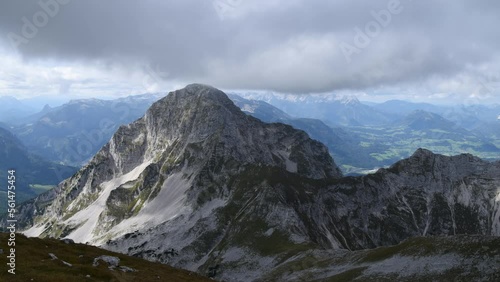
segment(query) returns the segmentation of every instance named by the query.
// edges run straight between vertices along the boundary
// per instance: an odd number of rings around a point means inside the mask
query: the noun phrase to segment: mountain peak
[[[435,155],[433,152],[427,149],[422,148],[418,148],[413,154],[410,158],[419,157],[427,157]]]
[[[153,104],[144,117],[149,144],[156,148],[163,148],[165,143],[180,141],[188,143],[199,143],[205,146],[217,146],[216,142],[224,145],[224,151],[234,154],[230,157],[243,163],[256,163],[283,166],[275,161],[279,159],[285,160],[284,155],[295,157],[290,150],[302,150],[301,142],[312,148],[308,153],[327,161],[328,152],[325,146],[310,139],[306,133],[283,124],[267,124],[242,112],[229,98],[225,93],[213,87],[200,84],[191,84],[182,89],[171,92],[164,98]],[[300,164],[296,170],[291,168],[293,161],[288,160],[288,169],[311,178],[336,177],[342,174],[331,160],[328,164],[311,159],[307,169]],[[275,146],[283,147],[279,149]]]
[[[341,97],[340,97],[338,101],[342,104],[347,105],[355,105],[360,103],[360,102],[356,96],[352,95],[345,95]]]
[[[185,90],[188,91],[193,91],[195,92],[201,90],[210,90],[224,93],[223,92],[216,88],[212,86],[206,84],[198,83],[192,83],[187,85],[186,84],[185,88],[178,90],[179,91]]]
[[[45,104],[45,105],[42,110],[42,112],[51,110],[52,108],[49,104]]]
[[[190,99],[197,98],[202,98],[205,100],[211,100],[220,103],[224,105],[232,105],[237,108],[229,98],[224,92],[214,87],[207,85],[203,84],[199,84],[189,84],[184,88],[173,92],[173,95]]]
[[[32,235],[66,236],[78,242],[102,243],[138,229],[145,230],[160,224],[174,224],[175,220],[194,216],[193,224],[199,219],[191,212],[200,209],[214,198],[219,198],[212,205],[217,206],[228,200],[236,186],[230,183],[248,178],[244,173],[280,173],[292,178],[323,179],[339,178],[343,176],[324,145],[312,139],[304,132],[287,125],[276,123],[266,123],[245,114],[221,91],[207,85],[194,84],[172,92],[151,106],[145,116],[128,125],[119,128],[108,143],[95,155],[90,162],[71,178],[60,184],[50,197],[56,197],[38,225],[25,233]],[[64,219],[60,217],[64,214],[69,215]],[[143,217],[151,219],[144,222]]]
[[[158,111],[167,112],[171,112],[175,111],[175,114],[178,117],[187,113],[178,112],[171,107],[184,108],[182,109],[188,108],[195,111],[188,112],[188,114],[195,114],[204,107],[208,107],[216,105],[221,106],[233,113],[237,115],[240,111],[224,92],[211,86],[200,84],[189,84],[184,88],[171,92],[166,96],[152,105],[148,112],[154,113],[156,115],[162,115]],[[214,115],[217,112],[211,111]]]
[[[409,114],[400,121],[400,125],[404,125],[416,130],[441,129],[447,130],[451,128],[457,129],[459,127],[454,123],[437,114],[423,110],[415,110]]]

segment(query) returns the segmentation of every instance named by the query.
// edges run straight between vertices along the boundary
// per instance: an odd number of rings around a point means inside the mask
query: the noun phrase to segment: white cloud
[[[0,53],[0,60],[2,64],[0,71],[0,95],[15,96],[19,98],[26,98],[34,96],[58,96],[65,95],[69,98],[84,97],[101,97],[124,96],[143,93],[164,91],[171,86],[162,80],[161,74],[155,74],[151,68],[138,66],[130,70],[121,65],[111,66],[96,62],[89,64],[78,62],[65,62],[54,60],[26,60],[17,55]]]

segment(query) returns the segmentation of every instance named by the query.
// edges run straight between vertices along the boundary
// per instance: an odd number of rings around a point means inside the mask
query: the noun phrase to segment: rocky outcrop
[[[434,154],[427,150],[419,149],[409,158],[396,163],[388,169],[381,169],[377,173],[361,177],[349,177],[342,179],[318,195],[319,204],[312,216],[318,219],[317,224],[326,224],[327,230],[334,230],[332,236],[339,239],[341,247],[349,249],[360,249],[395,244],[414,236],[470,234],[500,235],[500,208],[498,187],[500,187],[500,162],[490,163],[468,154],[450,157]]]

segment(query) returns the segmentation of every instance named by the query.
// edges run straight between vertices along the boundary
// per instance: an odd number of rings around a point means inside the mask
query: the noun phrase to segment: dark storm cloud
[[[488,65],[499,60],[498,54],[500,37],[498,33],[500,5],[498,1],[441,0],[437,1],[386,0],[382,1],[347,1],[293,0],[287,1],[223,0],[143,1],[85,1],[73,0],[66,4],[59,4],[58,9],[28,42],[19,43],[18,49],[26,59],[51,58],[58,60],[73,60],[90,64],[97,61],[106,64],[132,68],[142,64],[154,65],[168,74],[168,79],[185,82],[200,81],[224,88],[267,89],[289,92],[308,92],[366,88],[409,83],[422,83],[431,78],[451,79],[460,74],[485,77],[499,75]],[[0,1],[0,30],[4,44],[10,44],[14,34],[22,37],[24,18],[31,22],[36,20],[32,17],[43,9],[41,3],[60,3],[55,0],[34,1]]]

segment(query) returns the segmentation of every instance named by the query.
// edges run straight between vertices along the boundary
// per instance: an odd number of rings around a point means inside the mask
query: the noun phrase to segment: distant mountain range
[[[28,200],[45,191],[56,186],[60,182],[74,174],[77,170],[77,168],[58,164],[48,161],[36,155],[29,153],[20,140],[5,128],[0,127],[0,163],[0,178],[6,182],[8,170],[12,169],[16,170],[16,199],[18,203]],[[6,189],[0,190],[0,213],[6,212],[7,198]]]
[[[332,126],[348,126],[371,125],[379,125],[389,123],[393,118],[392,114],[379,111],[372,107],[361,103],[355,96],[343,96],[339,97],[332,95],[284,95],[271,93],[261,94],[238,92],[236,93],[231,93],[247,99],[264,101],[282,110],[293,117],[312,118],[321,120]]]
[[[365,172],[374,168],[387,166],[403,158],[407,158],[418,148],[427,148],[441,154],[452,155],[463,153],[471,153],[490,160],[500,159],[500,132],[493,129],[500,128],[500,121],[488,122],[492,118],[495,107],[476,117],[476,127],[469,130],[461,126],[460,120],[453,122],[430,110],[448,114],[458,112],[444,107],[420,103],[420,104],[401,101],[391,101],[373,106],[376,111],[380,111],[387,118],[378,125],[361,124],[363,119],[358,119],[356,126],[329,126],[319,119],[307,118],[294,118],[289,114],[264,101],[249,100],[232,93],[231,98],[244,112],[268,122],[283,122],[305,131],[313,138],[320,141],[328,146],[330,152],[344,171],[354,173]],[[348,103],[342,103],[343,99],[331,100],[326,100],[327,104],[335,103],[337,107],[345,107],[341,112],[349,112],[356,105],[356,113],[350,116],[363,117],[369,114],[357,114],[368,106],[358,107],[361,102],[351,98]],[[295,107],[305,104],[314,107],[323,102],[317,98],[309,102],[300,100]],[[271,100],[281,105],[282,101],[276,102],[276,98]],[[479,105],[470,107],[482,108]],[[285,100],[289,103],[295,100]],[[314,110],[310,113],[317,114]]]
[[[26,145],[29,150],[49,160],[75,166],[80,166],[86,163],[110,138],[119,126],[129,123],[143,115],[147,108],[155,101],[165,94],[147,94],[111,100],[88,99],[74,100],[55,108],[46,107],[39,113],[24,118],[25,124],[13,127],[13,131]]]
[[[11,96],[0,96],[0,105],[2,105],[2,110],[0,113],[0,122],[4,122],[13,125],[17,125],[22,124],[26,122],[26,117],[35,114],[44,108],[50,105],[53,107],[56,107],[68,102],[68,98],[64,97],[64,95],[60,95],[58,96],[37,96],[24,99],[19,99],[15,97]]]
[[[17,122],[18,119],[35,113],[36,109],[26,105],[14,97],[10,96],[0,96],[0,105],[2,106],[2,110],[0,112],[0,122],[4,122],[13,123]]]
[[[230,94],[229,96],[237,106],[241,108],[243,112],[258,118],[266,122],[280,122],[291,125],[308,133],[310,137],[321,142],[327,146],[331,154],[344,170],[348,170],[354,167],[365,169],[384,166],[378,160],[370,156],[371,154],[387,150],[387,146],[380,144],[369,147],[359,146],[362,141],[361,136],[353,132],[346,127],[331,127],[327,125],[322,121],[318,119],[306,118],[293,118],[289,115],[264,101],[248,100],[234,94]]]
[[[235,94],[230,94],[231,99],[247,113],[267,122],[283,122],[305,131],[312,137],[327,145],[331,153],[346,172],[361,172],[388,165],[402,158],[409,157],[418,147],[426,147],[436,152],[450,155],[468,152],[489,159],[497,159],[500,142],[496,128],[500,128],[500,121],[496,119],[496,113],[500,110],[499,106],[481,106],[477,105],[448,107],[394,100],[379,104],[365,105],[353,97],[342,97],[319,95],[302,96],[296,95],[261,94],[243,93],[244,96],[263,99],[275,104],[277,106],[261,101],[245,99]],[[61,106],[52,108],[48,106],[38,113],[18,119],[17,125],[10,129],[26,144],[28,150],[53,161],[75,166],[82,166],[105,144],[120,125],[128,123],[140,117],[153,102],[165,95],[160,93],[134,96],[112,100],[85,99],[72,101]]]

